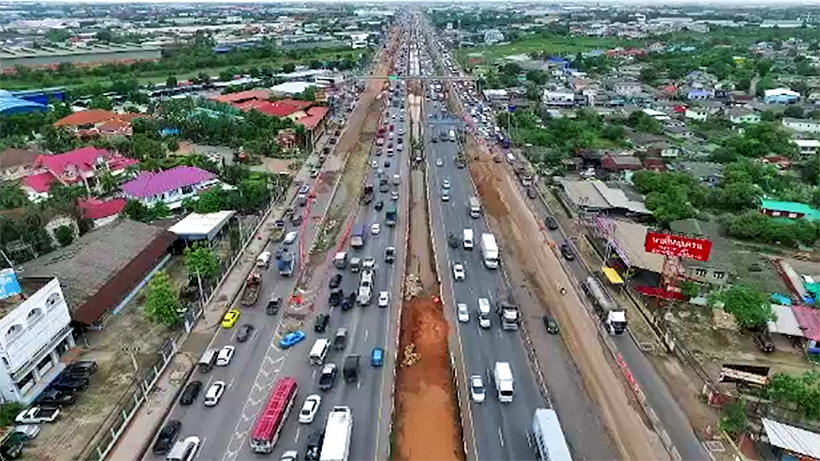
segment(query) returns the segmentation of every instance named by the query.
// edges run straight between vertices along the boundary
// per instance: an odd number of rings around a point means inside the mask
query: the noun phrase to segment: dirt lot
[[[515,265],[523,275],[524,280],[513,280],[513,284],[527,286],[545,306],[551,306],[551,311],[563,328],[562,337],[584,380],[588,393],[599,406],[602,418],[622,459],[666,459],[665,453],[659,452],[654,442],[656,438],[630,400],[625,385],[612,368],[595,332],[596,328],[574,291],[560,297],[557,285],[572,286],[542,233],[539,225],[516,190],[511,178],[503,169],[503,165],[494,163],[488,153],[480,151],[471,135],[467,141],[467,150],[471,159],[469,167],[478,189],[492,228],[501,234],[502,250],[507,261]],[[540,235],[538,242],[532,238]]]

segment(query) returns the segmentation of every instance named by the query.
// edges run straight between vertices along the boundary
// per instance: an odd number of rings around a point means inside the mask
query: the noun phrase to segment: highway
[[[404,241],[406,218],[401,215],[408,199],[407,154],[390,157],[375,157],[387,178],[399,173],[402,179],[399,189],[399,217],[396,227],[387,227],[382,220],[384,211],[376,212],[372,204],[358,209],[356,222],[366,223],[369,232],[371,223],[381,222],[382,228],[380,235],[369,235],[364,249],[354,252],[353,256],[374,257],[377,262],[373,303],[366,307],[357,306],[346,312],[328,306],[328,280],[337,270],[329,266],[336,249],[330,248],[323,268],[317,268],[303,307],[305,340],[289,349],[281,350],[277,344],[284,331],[294,320],[284,318],[285,305],[276,316],[265,315],[265,305],[273,296],[282,297],[284,304],[295,288],[298,272],[288,279],[277,275],[275,259],[271,261],[270,269],[262,272],[263,286],[255,307],[241,309],[243,315],[232,329],[219,329],[209,347],[219,348],[230,343],[237,348],[232,361],[227,367],[215,367],[208,373],[194,372],[191,379],[204,382],[199,397],[189,406],[174,405],[167,418],[182,421],[181,439],[194,434],[202,440],[197,459],[231,461],[251,459],[254,455],[249,446],[249,437],[259,412],[266,404],[271,388],[278,378],[288,376],[296,379],[300,386],[297,398],[270,459],[278,459],[284,450],[298,450],[301,456],[304,452],[308,435],[315,430],[323,430],[328,412],[335,404],[352,407],[355,422],[350,452],[350,459],[387,459],[389,448],[389,432],[393,360],[392,352],[398,327],[398,290],[404,258]],[[319,392],[317,383],[320,367],[310,366],[308,355],[316,337],[332,337],[338,327],[348,327],[348,340],[344,352],[330,351],[325,363],[336,363],[339,371],[336,384],[329,392]],[[306,216],[299,230],[299,241],[289,246],[298,254],[300,250],[307,254],[318,231],[318,224],[330,204],[332,184],[316,189],[316,197],[307,208],[296,208]],[[315,393],[321,394],[323,399],[320,411],[311,425],[299,425],[297,416],[306,396]],[[344,382],[341,371],[343,358],[349,354],[361,354],[361,368],[358,384],[349,385]],[[218,380],[224,381],[229,385],[218,405],[209,409],[203,405],[203,397],[210,384]],[[313,330],[313,317],[320,312],[330,312],[331,319],[325,333],[317,336]],[[245,343],[237,343],[235,337],[238,327],[247,323],[254,325],[253,337]],[[359,276],[344,270],[342,287],[346,293],[358,288]],[[370,367],[371,350],[381,346],[386,352],[383,368]],[[388,291],[392,294],[389,308],[376,308],[378,291]],[[396,246],[396,266],[384,263],[384,251],[387,246]],[[373,202],[384,200],[385,210],[391,205],[389,194],[378,194]],[[341,154],[328,159],[326,167],[337,161],[336,169],[341,173]],[[377,168],[369,168],[367,182],[374,183]],[[266,249],[274,253],[281,244],[271,242]],[[389,113],[400,117],[400,108],[394,108]],[[161,459],[148,453],[146,459]],[[391,166],[384,166],[384,160],[391,160]],[[288,223],[286,232],[296,229]]]

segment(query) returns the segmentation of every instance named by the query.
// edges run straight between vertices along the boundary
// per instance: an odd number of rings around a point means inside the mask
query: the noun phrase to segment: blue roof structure
[[[18,98],[14,96],[9,92],[5,90],[0,90],[0,114],[5,115],[9,115],[42,111],[48,111],[48,106]]]

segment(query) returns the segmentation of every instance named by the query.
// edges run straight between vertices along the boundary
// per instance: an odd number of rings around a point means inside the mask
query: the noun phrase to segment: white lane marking
[[[233,342],[236,336],[238,329],[232,329],[232,333],[229,342]]]
[[[312,378],[316,379],[315,378],[318,370],[316,369],[318,368],[314,368],[312,374]]]
[[[254,329],[250,338],[250,341],[254,341],[252,340],[254,339],[256,335],[258,330]]]
[[[207,439],[207,437],[203,437],[201,440],[200,444],[194,457],[194,458],[198,458],[202,451],[202,449]]]
[[[213,375],[211,375],[207,381],[205,387],[206,391],[210,386],[211,382],[213,379]]]
[[[365,330],[364,335],[364,340],[366,343],[368,336],[368,330]]]
[[[297,429],[294,440],[294,444],[298,444],[299,437],[300,435],[301,427],[300,425]]]
[[[502,447],[504,447],[505,444],[504,439],[501,428],[499,427],[497,428],[498,432],[499,440]]]
[[[501,338],[503,341],[504,337],[502,332],[502,328],[499,326],[500,327],[496,330],[498,334],[499,338]]]
[[[360,389],[361,388],[361,384],[362,384],[361,380],[357,380],[357,389]]]
[[[229,389],[231,388],[234,383],[235,379],[235,375],[234,377],[232,377],[230,382],[227,387]]]

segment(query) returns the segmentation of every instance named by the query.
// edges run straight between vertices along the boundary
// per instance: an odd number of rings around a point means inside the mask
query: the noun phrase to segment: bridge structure
[[[472,76],[424,76],[394,75],[383,75],[379,76],[373,75],[354,75],[349,77],[358,80],[385,80],[394,81],[405,80],[403,81],[413,80],[432,81],[436,80],[447,81],[474,81],[477,79]]]

